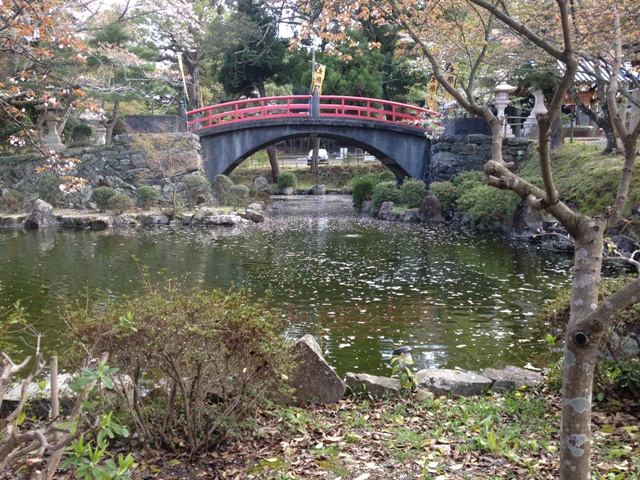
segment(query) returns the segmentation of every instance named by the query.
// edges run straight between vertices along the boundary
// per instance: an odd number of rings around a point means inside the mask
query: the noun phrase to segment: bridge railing
[[[201,108],[187,113],[189,130],[193,131],[224,124],[242,122],[258,119],[311,115],[312,95],[294,95],[288,96],[254,98],[220,104]],[[320,97],[319,107],[320,117],[334,117],[366,119],[390,123],[398,123],[424,129],[431,128],[434,123],[439,124],[437,119],[442,115],[430,110],[405,104],[370,98],[325,95]]]

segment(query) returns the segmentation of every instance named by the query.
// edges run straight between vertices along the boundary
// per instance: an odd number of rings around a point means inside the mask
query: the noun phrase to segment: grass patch
[[[607,206],[612,206],[614,202],[617,186],[622,173],[623,155],[603,155],[601,146],[581,143],[565,144],[562,152],[553,152],[551,161],[554,174],[554,179],[561,199],[582,213],[590,215],[602,214]],[[532,150],[528,159],[519,165],[518,174],[542,187],[541,173],[539,166],[539,156],[537,150]],[[640,171],[636,167],[631,183],[625,215],[628,215],[631,207],[640,204]]]

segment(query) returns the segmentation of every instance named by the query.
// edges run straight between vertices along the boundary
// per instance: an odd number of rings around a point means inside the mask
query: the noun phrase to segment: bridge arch
[[[397,123],[385,123],[373,120],[332,117],[324,117],[314,118],[303,114],[297,116],[266,119],[260,119],[219,125],[195,131],[200,137],[207,176],[212,182],[217,174],[229,174],[248,157],[272,144],[291,138],[304,137],[319,137],[332,139],[359,147],[374,155],[400,179],[407,177],[424,180],[430,160],[430,140],[426,138],[423,130]]]

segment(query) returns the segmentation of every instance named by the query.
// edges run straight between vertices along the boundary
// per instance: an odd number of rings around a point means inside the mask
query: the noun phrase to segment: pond
[[[142,290],[140,268],[145,265],[155,277],[184,277],[184,283],[210,289],[246,288],[260,298],[270,291],[273,304],[289,319],[286,334],[296,338],[309,332],[318,340],[330,364],[342,375],[349,371],[388,375],[390,352],[398,346],[410,345],[418,368],[454,368],[475,371],[491,366],[535,364],[537,356],[548,348],[544,339],[546,331],[533,317],[543,302],[569,281],[570,257],[541,251],[502,237],[473,235],[441,225],[393,224],[356,216],[347,196],[295,197],[276,197],[268,222],[231,228],[164,228],[91,231],[54,229],[0,231],[0,304],[6,306],[19,300],[46,335],[47,347],[54,351],[65,327],[58,314],[62,304],[98,290],[114,295]]]

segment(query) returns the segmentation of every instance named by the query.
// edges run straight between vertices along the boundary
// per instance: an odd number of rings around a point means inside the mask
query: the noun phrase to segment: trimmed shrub
[[[133,203],[130,197],[124,194],[118,194],[108,199],[107,205],[107,209],[119,215],[123,214],[124,212],[133,208]]]
[[[418,207],[424,198],[425,197],[426,187],[424,181],[412,179],[407,178],[400,187],[400,199],[402,203],[407,205],[408,208],[413,208]]]
[[[59,205],[63,199],[63,195],[60,186],[63,183],[58,175],[51,173],[45,173],[38,176],[35,186],[36,191],[41,199],[53,206]]]
[[[101,211],[105,211],[108,206],[109,199],[117,195],[117,191],[113,188],[104,186],[95,189],[92,193],[91,198],[96,204]]]
[[[19,192],[15,190],[11,189],[7,189],[2,192],[2,196],[0,198],[0,209],[12,213],[16,213],[20,211],[22,203],[24,196]]]
[[[289,340],[283,334],[286,320],[263,301],[253,299],[249,293],[242,291],[229,293],[187,288],[173,281],[161,286],[151,284],[143,294],[98,301],[99,307],[83,302],[67,311],[66,320],[80,348],[72,348],[72,352],[90,351],[109,352],[109,366],[121,369],[119,373],[129,378],[123,384],[115,379],[115,386],[125,398],[131,390],[147,391],[154,385],[158,386],[150,395],[133,395],[125,406],[141,439],[154,448],[186,450],[192,454],[210,449],[230,435],[247,416],[253,415],[271,399],[291,392],[284,384],[293,364]]]
[[[384,170],[378,172],[374,172],[367,174],[367,175],[372,177],[376,183],[389,182],[394,181],[394,183],[397,179],[394,173],[390,170],[385,168]]]
[[[429,194],[437,197],[440,204],[443,215],[446,216],[450,215],[456,204],[457,190],[453,183],[449,182],[432,182],[429,187]]]
[[[395,181],[390,181],[388,182],[383,182],[376,185],[373,190],[372,199],[372,211],[377,212],[382,204],[383,203],[389,201],[396,203],[400,202],[400,190],[398,189]]]
[[[352,180],[351,185],[353,203],[354,207],[361,209],[364,202],[365,201],[371,200],[376,182],[372,176],[366,175],[365,176],[357,177]]]
[[[236,208],[244,207],[248,205],[250,196],[250,191],[248,187],[244,185],[233,185],[230,191],[229,196],[229,205],[230,205]]]
[[[294,172],[285,171],[281,173],[278,177],[278,186],[281,191],[287,188],[295,188],[297,185],[297,178]]]
[[[487,185],[487,176],[481,171],[466,171],[459,174],[452,178],[452,182],[459,192],[465,191],[480,185]]]
[[[181,181],[185,187],[184,195],[187,207],[194,207],[196,204],[209,201],[213,198],[211,192],[212,187],[209,181],[204,177],[200,175],[187,175],[182,177]]]
[[[158,204],[161,197],[161,192],[156,188],[149,185],[145,185],[138,188],[137,193],[137,202],[143,209],[147,209]]]
[[[231,189],[234,185],[233,181],[225,175],[219,174],[214,177],[214,184],[213,188],[215,193],[216,198],[220,205],[230,205],[230,195]]]
[[[512,217],[520,201],[519,197],[512,192],[502,190],[483,184],[466,190],[462,190],[456,201],[457,209],[462,213],[466,214],[474,225],[478,225],[482,220],[495,221],[501,221],[506,219]]]

